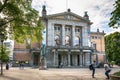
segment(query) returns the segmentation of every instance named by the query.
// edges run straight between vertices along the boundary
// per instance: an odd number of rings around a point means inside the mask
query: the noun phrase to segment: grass
[[[114,74],[114,75],[119,76],[120,76],[120,71],[115,73]]]

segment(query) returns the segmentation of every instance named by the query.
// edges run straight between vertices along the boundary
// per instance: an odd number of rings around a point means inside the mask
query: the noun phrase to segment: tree
[[[0,0],[0,34],[4,34],[4,40],[8,38],[9,37],[10,39],[14,39],[15,41],[23,43],[27,37],[28,38],[32,41],[37,42],[39,41],[40,43],[42,39],[42,33],[43,27],[41,22],[41,18],[39,16],[38,11],[37,11],[31,7],[32,0]],[[4,56],[6,54],[2,53],[5,51],[1,51],[1,58],[0,60],[2,61],[8,59]],[[1,73],[2,71],[2,62],[1,63]],[[9,33],[10,35],[8,36],[7,34]]]
[[[7,39],[8,38],[7,33],[11,34],[10,37],[11,38],[17,41],[18,42],[24,42],[25,39],[28,38],[32,41],[39,41],[39,43],[42,39],[42,33],[43,27],[41,21],[41,19],[39,17],[38,11],[37,11],[31,7],[32,0],[1,0],[0,3],[0,33],[4,34],[5,35],[5,39]]]
[[[114,4],[114,9],[111,13],[112,17],[110,19],[109,26],[114,28],[118,28],[120,25],[120,0],[116,0]],[[116,25],[117,25],[117,26],[116,27]]]
[[[120,33],[119,32],[115,32],[115,33],[105,36],[105,51],[109,62],[114,61],[117,63],[115,64],[119,64],[118,60],[119,62],[120,60],[120,46],[119,48],[120,44]]]
[[[8,55],[9,51],[7,50],[8,49],[3,46],[3,42],[2,41],[2,46],[0,46],[1,50],[0,51],[0,57],[1,69],[1,75],[3,75],[3,62],[8,62],[9,60],[9,56]]]
[[[0,46],[0,60],[2,60],[2,62],[8,62],[9,60],[9,53],[10,53],[9,49],[6,48],[8,47],[3,47],[3,54],[2,52],[1,48],[2,50],[2,46]]]

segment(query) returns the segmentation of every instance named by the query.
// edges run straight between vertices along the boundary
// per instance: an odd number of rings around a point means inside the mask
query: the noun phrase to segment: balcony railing
[[[46,47],[50,47],[54,49],[79,49],[83,50],[81,49],[88,50],[94,50],[92,47],[86,46],[81,47],[83,46],[66,46],[62,45],[58,45],[56,46],[48,46]]]

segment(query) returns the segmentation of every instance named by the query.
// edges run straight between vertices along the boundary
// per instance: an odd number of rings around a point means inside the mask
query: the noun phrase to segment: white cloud
[[[77,14],[81,16],[83,16],[85,11],[88,11],[88,16],[89,14],[90,20],[94,23],[91,26],[91,31],[96,31],[98,27],[100,31],[103,31],[104,29],[105,33],[109,33],[115,31],[115,30],[108,27],[108,25],[109,19],[111,15],[110,14],[113,9],[113,5],[115,1],[116,0],[34,0],[33,3],[34,8],[38,10],[39,10],[41,16],[42,5],[45,3],[47,6],[47,14],[53,14],[63,12],[67,10],[69,8],[70,8],[72,12]]]

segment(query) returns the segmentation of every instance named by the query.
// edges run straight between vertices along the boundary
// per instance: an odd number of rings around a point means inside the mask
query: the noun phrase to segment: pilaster
[[[57,68],[58,64],[58,50],[56,49],[54,53],[54,64]]]
[[[71,52],[72,51],[68,50],[68,66],[71,66],[70,62],[71,58],[70,56]]]
[[[73,24],[72,29],[72,46],[74,46],[75,40],[75,26]]]
[[[65,45],[65,25],[62,25],[62,45]]]

